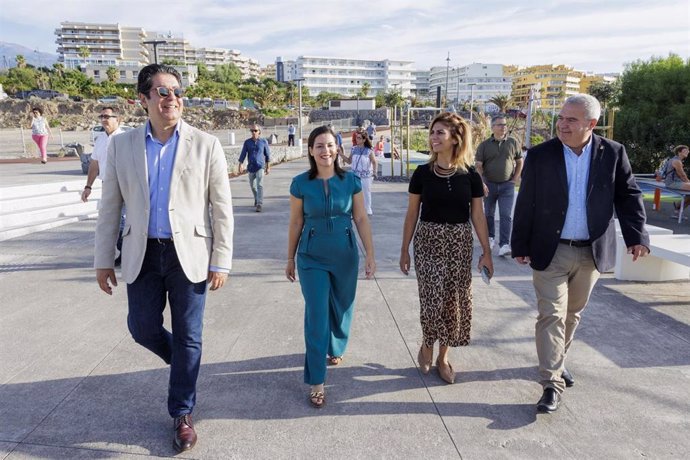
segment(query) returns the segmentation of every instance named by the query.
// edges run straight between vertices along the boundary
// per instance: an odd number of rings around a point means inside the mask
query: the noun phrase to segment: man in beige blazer
[[[122,205],[127,205],[127,216],[123,235],[122,258],[122,277],[127,284],[128,302],[128,326],[134,340],[162,358],[170,367],[168,410],[174,421],[173,447],[180,452],[191,449],[197,440],[191,416],[196,400],[196,383],[200,367],[203,313],[207,288],[214,291],[224,285],[231,267],[233,226],[233,215],[226,159],[218,139],[190,126],[181,120],[183,105],[180,74],[172,67],[154,64],[144,67],[139,74],[137,88],[140,102],[150,117],[144,126],[113,138],[109,146],[101,203],[96,231],[95,263],[98,285],[109,295],[117,284],[113,263]],[[163,313],[168,298],[172,328],[169,332],[163,326]]]

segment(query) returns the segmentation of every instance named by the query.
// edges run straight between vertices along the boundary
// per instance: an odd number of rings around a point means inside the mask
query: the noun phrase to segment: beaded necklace
[[[447,168],[440,167],[437,162],[434,162],[433,167],[433,171],[436,176],[443,179],[446,179],[447,186],[449,191],[452,191],[452,187],[451,183],[450,178],[455,175],[457,171],[457,167]]]

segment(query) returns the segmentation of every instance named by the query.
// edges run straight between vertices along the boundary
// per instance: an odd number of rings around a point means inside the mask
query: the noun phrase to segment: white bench
[[[690,279],[690,235],[680,234],[673,234],[671,230],[649,225],[645,226],[650,235],[650,254],[632,263],[632,255],[627,254],[627,248],[617,224],[617,245],[616,262],[614,270],[614,277],[619,280],[656,282],[661,281]]]

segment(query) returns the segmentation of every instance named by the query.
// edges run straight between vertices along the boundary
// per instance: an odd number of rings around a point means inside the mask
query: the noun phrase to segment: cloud
[[[309,55],[377,59],[395,59],[415,61],[417,68],[444,66],[449,51],[453,67],[478,62],[528,65],[554,63],[563,63],[583,70],[620,71],[625,62],[673,52],[687,58],[690,54],[690,14],[687,0],[657,0],[653,3],[637,0],[610,0],[605,2],[589,0],[546,0],[535,4],[490,0],[480,2],[464,0],[378,0],[374,8],[371,1],[300,0],[251,2],[231,0],[169,0],[165,2],[132,0],[118,0],[116,7],[103,14],[104,4],[85,0],[62,0],[58,17],[54,11],[54,0],[3,0],[3,12],[0,18],[0,39],[51,52],[56,50],[54,31],[61,21],[102,22],[141,27],[148,31],[181,32],[195,47],[220,47],[240,50],[244,55],[258,59],[264,65],[274,62],[277,55],[291,60],[301,55]]]

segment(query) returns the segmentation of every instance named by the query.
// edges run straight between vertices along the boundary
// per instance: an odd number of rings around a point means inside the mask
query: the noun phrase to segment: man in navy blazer
[[[600,273],[611,269],[615,262],[616,241],[614,211],[619,221],[623,237],[633,261],[649,253],[649,237],[644,226],[646,218],[641,192],[635,181],[625,149],[622,145],[593,133],[601,112],[600,103],[593,97],[583,93],[566,98],[556,123],[558,136],[529,150],[522,175],[522,181],[515,208],[511,243],[512,255],[519,264],[530,264],[533,270],[533,282],[537,299],[538,315],[535,331],[540,380],[544,392],[537,405],[537,412],[552,412],[557,410],[564,388],[574,385],[573,375],[565,368],[565,359],[581,316]]]

